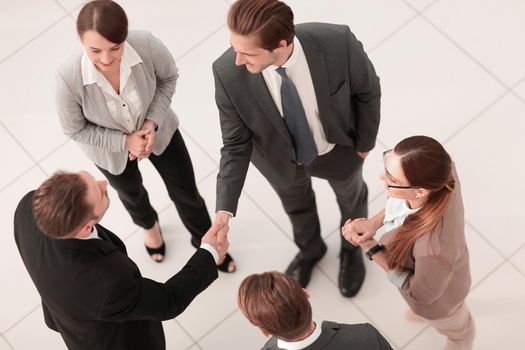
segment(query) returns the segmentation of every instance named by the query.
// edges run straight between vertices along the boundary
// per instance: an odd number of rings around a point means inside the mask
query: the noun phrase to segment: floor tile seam
[[[446,32],[443,29],[422,13],[420,13],[420,18],[432,27],[462,53],[486,73],[502,86],[505,90],[510,91],[510,87],[499,77],[493,72],[489,69],[475,56],[460,44],[450,35]]]
[[[23,43],[23,44],[15,49],[9,54],[0,60],[0,65],[7,61],[8,60],[33,42],[41,36],[43,35],[50,30],[59,23],[65,18],[69,16],[68,14],[64,14],[54,22],[50,25],[42,30],[42,31]]]
[[[4,129],[15,142],[34,164],[37,167],[45,174],[47,174],[47,172],[43,169],[39,163],[24,146],[15,136],[9,129],[1,120],[0,122],[0,126],[4,128]]]
[[[279,230],[289,241],[293,242],[293,239],[289,237],[285,229],[261,206],[255,200],[249,193],[244,190],[242,192],[247,198],[249,200],[276,226]]]
[[[219,164],[213,156],[209,154],[207,150],[201,145],[193,135],[184,128],[180,126],[178,128],[183,132],[184,136],[184,137],[188,137],[206,156],[215,166],[219,166]]]
[[[442,142],[445,144],[457,137],[462,132],[469,127],[479,119],[482,117],[493,107],[508,95],[512,92],[510,90],[506,90],[478,112],[470,119],[468,120],[451,134]]]
[[[412,343],[418,338],[428,329],[431,327],[429,324],[427,324],[419,331],[403,345],[398,349],[402,350],[404,349]]]
[[[182,330],[191,340],[192,341],[192,345],[190,345],[187,349],[191,348],[193,346],[197,343],[196,339],[194,339],[194,338],[189,332],[177,319],[178,318],[174,318],[173,320]]]
[[[10,349],[14,350],[14,349],[13,345],[9,342],[9,340],[2,335],[0,338],[2,338],[7,345],[8,345]]]
[[[525,97],[523,97],[518,93],[514,90],[512,90],[511,93],[519,100],[523,103],[525,104]]]
[[[433,6],[438,2],[441,0],[434,0],[429,3],[426,5],[420,10],[419,10],[411,3],[407,0],[402,0],[405,4],[411,8],[418,14],[420,14],[424,12],[428,9]]]
[[[524,271],[511,260],[509,259],[508,261],[509,265],[515,269],[517,273],[519,273],[525,280],[525,271]]]
[[[63,147],[71,141],[70,139],[67,139],[65,140],[50,151],[47,153],[36,162],[39,164],[41,164],[46,161]]]
[[[70,15],[69,11],[61,4],[59,0],[53,0],[57,5],[58,6],[68,15]]]
[[[21,323],[37,310],[41,307],[41,303],[39,301],[38,305],[35,306],[27,312],[20,318],[14,322],[14,323],[4,330],[2,332],[4,339],[8,333]]]
[[[374,325],[380,332],[382,334],[386,337],[389,338],[389,342],[394,345],[395,345],[396,349],[398,347],[396,343],[390,339],[390,337],[379,327],[378,327],[376,322],[374,322],[374,318],[364,311],[364,309],[359,306],[355,300],[355,298],[349,298],[349,300],[354,307],[369,321],[369,323]],[[339,290],[338,283],[331,278],[330,274],[328,274],[318,263],[315,267],[319,272],[325,276],[328,280],[336,289],[337,290]]]
[[[385,37],[380,40],[373,46],[370,49],[366,50],[367,55],[372,55],[372,53],[393,37],[395,36],[406,27],[420,16],[418,13],[413,14],[413,15],[403,22],[391,32],[385,36]]]
[[[507,256],[497,247],[469,220],[465,218],[465,225],[469,227],[472,230],[487,244],[493,249],[494,249],[499,256],[504,259],[507,259]]]
[[[0,188],[0,193],[1,193],[12,185],[19,181],[19,180],[31,171],[36,168],[38,168],[37,165],[38,164],[32,164],[31,166],[21,172],[22,173],[17,174],[16,178],[10,181],[6,184],[1,187]],[[43,174],[47,175],[46,173]]]
[[[177,62],[181,61],[186,56],[195,49],[197,48],[205,42],[222,29],[226,26],[225,22],[208,34],[194,45],[184,52],[178,56],[175,60]]]
[[[218,322],[207,331],[199,337],[198,338],[196,342],[200,348],[200,342],[214,331],[219,328],[222,324],[235,315],[239,309],[238,306],[237,308],[236,306],[234,310],[230,312]]]

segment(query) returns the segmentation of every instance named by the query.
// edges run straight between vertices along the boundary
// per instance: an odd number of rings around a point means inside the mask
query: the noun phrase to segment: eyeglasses
[[[393,151],[391,149],[383,152],[383,161],[385,169],[385,180],[386,185],[388,188],[403,189],[413,189],[420,188],[420,186],[406,186],[390,185],[386,180],[387,179],[390,177],[392,177],[388,171],[386,167],[386,156]]]

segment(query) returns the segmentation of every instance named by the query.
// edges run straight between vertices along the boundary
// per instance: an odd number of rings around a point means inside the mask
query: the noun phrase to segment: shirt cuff
[[[211,256],[212,255],[215,262],[217,264],[219,260],[219,255],[217,251],[216,251],[214,247],[207,243],[201,243],[200,248],[204,249],[210,252]]]
[[[400,270],[388,270],[387,275],[388,279],[399,289],[401,289],[407,278],[410,274],[409,270],[398,271]]]
[[[215,212],[220,212],[229,214],[231,219],[232,218],[234,217],[233,213],[225,210],[218,210]]]

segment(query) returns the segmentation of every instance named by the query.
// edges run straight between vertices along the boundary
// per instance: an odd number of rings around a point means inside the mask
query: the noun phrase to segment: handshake
[[[221,223],[215,222],[210,228],[204,236],[202,237],[201,242],[206,243],[210,245],[218,252],[219,256],[219,262],[223,258],[228,251],[229,247],[229,243],[227,237],[228,228],[228,224]]]

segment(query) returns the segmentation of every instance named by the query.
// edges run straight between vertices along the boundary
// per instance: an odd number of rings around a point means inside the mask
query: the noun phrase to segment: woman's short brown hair
[[[95,31],[112,43],[119,44],[126,40],[128,33],[128,20],[125,12],[122,7],[115,2],[110,0],[96,0],[87,3],[81,10],[78,16],[76,25],[79,37],[82,38],[83,33],[90,30]]]
[[[287,44],[292,44],[295,33],[293,18],[293,13],[290,7],[281,1],[275,0],[238,0],[230,8],[227,21],[229,29],[233,32],[242,36],[257,35],[260,41],[260,48],[271,51],[278,47],[281,40],[286,40]]]
[[[93,211],[93,207],[87,200],[87,184],[78,173],[58,172],[42,183],[34,193],[32,203],[33,215],[37,225],[42,232],[53,238],[68,238],[94,215]]]
[[[244,279],[239,288],[238,295],[238,303],[241,310],[246,317],[252,324],[261,328],[270,334],[284,340],[293,340],[304,334],[311,324],[312,320],[312,310],[306,294],[297,281],[290,277],[280,272],[273,271],[260,274],[253,274]]]

